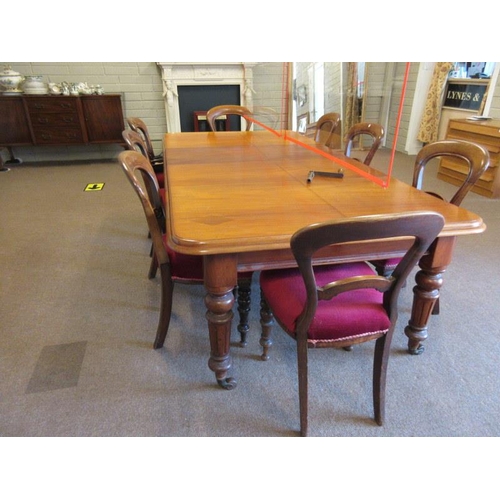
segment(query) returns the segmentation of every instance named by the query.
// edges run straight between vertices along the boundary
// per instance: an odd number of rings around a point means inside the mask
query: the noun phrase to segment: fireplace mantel
[[[161,67],[167,127],[169,133],[181,131],[178,94],[178,87],[185,85],[240,85],[241,105],[253,109],[253,68],[256,63],[238,62],[158,62],[157,65]]]

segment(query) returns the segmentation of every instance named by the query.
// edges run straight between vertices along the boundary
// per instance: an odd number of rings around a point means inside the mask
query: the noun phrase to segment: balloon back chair
[[[147,158],[143,155],[135,151],[126,151],[119,154],[119,161],[129,181],[133,187],[141,202],[146,218],[153,245],[154,254],[160,270],[161,286],[160,316],[154,345],[155,349],[162,347],[167,334],[171,316],[173,291],[175,281],[201,284],[203,280],[203,273],[202,258],[195,256],[190,256],[179,254],[170,249],[166,243],[164,202],[160,198],[158,182],[153,170]]]
[[[245,119],[246,123],[246,131],[250,130],[252,122],[245,118],[252,115],[249,109],[243,106],[235,105],[220,105],[211,108],[207,113],[207,121],[211,130],[216,132],[216,120],[223,116],[238,115]]]
[[[490,159],[488,151],[483,147],[479,145],[465,141],[455,140],[442,140],[424,146],[417,155],[415,160],[412,186],[418,189],[422,189],[424,174],[426,166],[430,160],[439,157],[450,157],[461,160],[466,167],[467,171],[466,177],[454,195],[449,201],[452,204],[459,206],[477,181],[489,166]],[[390,275],[399,262],[398,258],[372,262],[379,274],[386,276]],[[433,310],[433,314],[439,314],[440,308],[440,303],[438,297]],[[433,192],[428,193],[439,198],[444,199],[441,195]]]
[[[124,151],[119,154],[118,160],[128,179],[141,202],[146,218],[153,245],[153,259],[156,263],[155,272],[149,274],[149,278],[155,277],[157,268],[160,269],[161,288],[160,315],[154,345],[155,349],[161,348],[164,344],[168,331],[171,316],[174,285],[177,282],[193,284],[203,284],[203,258],[199,256],[191,256],[178,253],[171,249],[167,244],[166,223],[164,206],[165,202],[160,194],[160,189],[154,172],[148,159],[142,154],[136,151]],[[248,330],[248,315],[250,308],[250,299],[244,296],[246,307],[239,307],[240,318],[239,329]],[[238,276],[238,290],[247,286],[250,291],[251,274],[241,272]],[[244,299],[239,299],[239,303]]]
[[[143,137],[139,132],[132,130],[127,129],[122,132],[122,136],[126,143],[127,149],[136,151],[144,155],[149,161],[148,147],[146,142]],[[150,161],[156,177],[160,186],[160,188],[164,188],[164,174],[163,159],[161,163],[157,163],[153,165]]]
[[[381,426],[384,419],[386,375],[391,341],[397,318],[397,307],[399,292],[409,273],[440,232],[444,223],[443,216],[434,212],[413,212],[391,215],[366,216],[310,225],[296,232],[291,239],[291,248],[299,269],[261,271],[260,281],[262,294],[261,320],[264,340],[269,340],[271,326],[274,318],[286,333],[296,341],[297,349],[300,417],[300,434],[305,437],[308,427],[308,348],[338,348],[375,340],[375,348],[373,368],[373,399],[375,420]],[[390,277],[379,276],[366,262],[353,262],[345,264],[313,266],[313,255],[324,247],[354,242],[369,245],[370,240],[401,238],[413,239],[411,246]],[[268,349],[270,342],[264,342],[264,349]]]
[[[371,162],[377,151],[382,143],[385,134],[384,129],[381,125],[374,123],[363,122],[353,125],[347,133],[345,139],[345,155],[352,158],[353,147],[355,139],[359,138],[362,136],[370,136],[372,140],[372,144],[367,153],[364,160],[360,160],[366,165],[370,165]]]
[[[314,139],[316,143],[326,146],[330,148],[335,148],[334,135],[338,128],[340,123],[340,114],[331,112],[324,115],[318,120],[316,124],[315,135]]]
[[[144,141],[146,145],[147,151],[147,156],[156,172],[155,166],[160,163],[163,169],[163,154],[155,154],[147,125],[145,123],[143,120],[137,117],[130,117],[126,119],[130,128],[134,131],[142,135]]]

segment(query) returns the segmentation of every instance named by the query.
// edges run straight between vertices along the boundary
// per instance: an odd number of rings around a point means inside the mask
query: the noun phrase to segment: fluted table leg
[[[236,387],[236,379],[228,376],[228,372],[231,367],[230,346],[231,321],[233,317],[232,309],[234,302],[233,290],[237,282],[237,262],[235,256],[229,255],[214,255],[204,257],[204,281],[207,292],[205,302],[207,309],[206,317],[208,322],[211,352],[208,364],[209,368],[215,372],[217,382],[222,388],[230,390]]]
[[[413,289],[414,295],[411,317],[408,324],[405,328],[405,333],[408,338],[408,350],[410,354],[418,355],[424,351],[423,341],[427,340],[428,334],[427,325],[435,304],[440,294],[440,290],[443,283],[443,275],[452,258],[453,250],[456,238],[454,237],[447,237],[443,238],[438,238],[432,245],[428,255],[426,255],[421,259],[419,264],[420,268],[416,275],[416,285]]]

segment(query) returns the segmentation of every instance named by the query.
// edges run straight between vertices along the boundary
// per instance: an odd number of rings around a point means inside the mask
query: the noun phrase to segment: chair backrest
[[[132,130],[126,129],[122,131],[122,136],[124,139],[129,150],[136,151],[140,153],[149,159],[147,150],[147,146],[142,136],[137,132]]]
[[[162,235],[165,230],[165,214],[162,201],[159,192],[159,187],[154,170],[146,157],[142,154],[136,151],[123,151],[118,155],[118,160],[140,200],[143,207],[152,241],[154,250],[160,265],[170,262],[168,256],[164,243]]]
[[[437,212],[421,211],[397,214],[355,217],[339,221],[314,224],[297,231],[291,238],[291,247],[306,287],[307,299],[304,308],[297,321],[297,339],[304,338],[314,317],[319,300],[329,300],[341,293],[363,288],[372,288],[384,293],[384,306],[390,318],[393,327],[397,318],[397,301],[400,290],[410,272],[441,231],[444,224],[444,218]],[[414,238],[413,243],[390,277],[375,275],[352,277],[319,287],[316,282],[312,262],[312,256],[323,247],[342,243],[389,239],[395,238]]]
[[[315,137],[314,139],[316,143],[319,143],[328,147],[333,146],[331,143],[332,137],[340,122],[340,118],[341,118],[339,113],[327,113],[318,120],[316,124]]]
[[[235,105],[220,105],[211,108],[207,113],[207,121],[211,130],[216,132],[216,127],[215,123],[217,118],[224,115],[237,115],[242,117],[246,119],[246,131],[249,131],[252,124],[252,122],[244,117],[249,116],[253,115],[252,114],[249,109],[243,106]]]
[[[153,160],[155,156],[154,151],[150,137],[148,129],[144,121],[137,117],[131,117],[127,118],[127,122],[130,128],[135,132],[141,134],[143,139],[146,146],[147,155],[150,160]]]
[[[432,143],[423,147],[417,155],[414,168],[413,186],[419,189],[422,189],[423,176],[425,168],[429,160],[438,157],[450,157],[459,158],[465,161],[469,170],[464,181],[450,201],[451,204],[460,205],[464,198],[487,168],[490,162],[490,156],[488,151],[483,147],[477,144],[465,141],[455,140],[445,140]],[[441,198],[441,196],[431,193]]]
[[[371,136],[373,140],[372,144],[363,162],[366,166],[370,164],[375,154],[382,143],[385,134],[384,129],[381,125],[374,123],[363,122],[353,125],[347,133],[345,139],[345,155],[350,157],[354,139],[363,135]]]

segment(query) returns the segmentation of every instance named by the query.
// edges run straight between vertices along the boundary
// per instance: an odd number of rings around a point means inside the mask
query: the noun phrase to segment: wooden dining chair
[[[122,135],[129,150],[136,151],[147,158],[147,146],[141,134],[132,130],[127,129],[122,131]],[[151,261],[150,268],[148,272],[148,278],[151,279],[155,278],[158,267],[158,263],[153,245],[152,244],[150,252]],[[163,171],[160,173],[154,171],[159,187],[159,196],[163,203],[165,202],[164,175]],[[150,198],[151,203],[153,203],[153,194],[149,192],[152,188],[149,183],[145,183],[145,187]],[[151,233],[148,231],[148,238],[151,238]]]
[[[139,132],[129,129],[122,130],[122,136],[125,141],[128,150],[134,150],[142,154],[149,159],[148,148],[146,143],[143,137]],[[153,164],[149,161],[152,166],[158,181],[160,188],[164,189],[164,170],[163,159],[161,162],[157,162]]]
[[[142,204],[153,245],[153,259],[157,266],[152,265],[148,277],[152,280],[156,275],[156,268],[160,269],[161,289],[160,314],[154,345],[155,349],[161,348],[164,344],[168,331],[171,316],[173,291],[175,282],[198,284],[203,284],[203,258],[199,256],[193,256],[177,253],[168,246],[167,241],[165,213],[165,202],[160,194],[160,189],[155,173],[146,157],[140,152],[130,150],[121,152],[118,157],[119,162]],[[238,310],[240,314],[240,322],[237,329],[246,335],[248,328],[248,315],[250,308],[250,290],[252,273],[238,273],[238,295],[243,294],[238,300]]]
[[[222,116],[238,115],[245,119],[246,123],[246,131],[250,130],[252,123],[249,119],[245,118],[252,115],[249,109],[243,106],[235,105],[220,105],[211,108],[207,113],[207,121],[211,130],[216,132],[216,120]]]
[[[315,135],[314,139],[316,143],[332,148],[335,148],[336,146],[334,142],[334,135],[337,130],[339,126],[341,117],[339,113],[332,112],[325,114],[316,122]]]
[[[159,186],[154,172],[147,158],[142,154],[136,151],[125,151],[120,153],[118,159],[129,181],[133,187],[141,202],[144,212],[153,244],[154,254],[160,268],[161,290],[160,316],[154,343],[154,349],[162,347],[167,334],[171,316],[174,282],[179,281],[190,283],[202,283],[203,270],[202,265],[202,260],[198,257],[177,254],[167,247],[164,228],[166,224],[165,219],[164,205],[159,193]]]
[[[296,232],[291,239],[291,248],[299,269],[267,270],[261,272],[260,280],[262,296],[262,333],[265,340],[269,339],[273,317],[286,333],[296,340],[298,371],[300,418],[300,432],[302,436],[307,435],[308,423],[308,348],[339,348],[369,341],[376,340],[373,369],[373,399],[375,420],[379,425],[383,424],[384,416],[386,375],[391,341],[398,314],[397,302],[400,290],[409,273],[440,232],[444,224],[444,218],[436,212],[420,212],[348,218],[340,221],[313,224]],[[312,255],[326,246],[375,240],[392,239],[402,237],[414,238],[413,243],[390,277],[378,276],[366,262],[353,262],[345,264],[313,266]]]
[[[236,292],[239,316],[239,322],[237,328],[240,335],[240,346],[247,346],[247,336],[249,329],[248,321],[250,309],[252,272],[239,273],[238,286]],[[147,149],[147,145],[140,133],[133,130],[126,129],[121,133],[129,150],[134,150],[148,158]],[[158,261],[152,245],[150,253],[151,258],[151,262],[148,274],[148,279],[155,279],[158,268]],[[163,166],[161,172],[154,171],[159,185],[159,192],[160,198],[165,203],[165,184]],[[150,185],[146,183],[146,190],[151,189]]]
[[[130,128],[141,135],[146,145],[147,155],[153,167],[156,172],[158,171],[156,166],[161,164],[161,168],[163,171],[163,154],[155,154],[148,128],[145,122],[141,119],[137,117],[130,117],[126,119]]]
[[[345,139],[345,149],[344,154],[348,157],[352,157],[353,149],[353,145],[356,139],[358,139],[363,136],[371,136],[372,143],[364,159],[365,160],[359,160],[366,165],[370,165],[371,162],[377,151],[382,143],[385,134],[384,129],[381,125],[375,123],[361,122],[363,123],[358,123],[352,126],[347,133]]]
[[[422,148],[417,155],[415,161],[412,186],[421,190],[423,183],[425,168],[430,160],[439,157],[453,157],[463,161],[464,166],[466,170],[466,178],[449,201],[449,203],[459,206],[465,197],[488,167],[490,162],[490,157],[488,151],[483,147],[477,144],[465,141],[457,140],[442,140],[427,145]],[[389,276],[398,264],[400,259],[396,258],[392,259],[372,261],[372,263],[380,275]],[[438,297],[433,310],[433,314],[439,314],[440,308],[439,298]],[[444,199],[441,195],[433,192],[428,193],[441,199]]]

